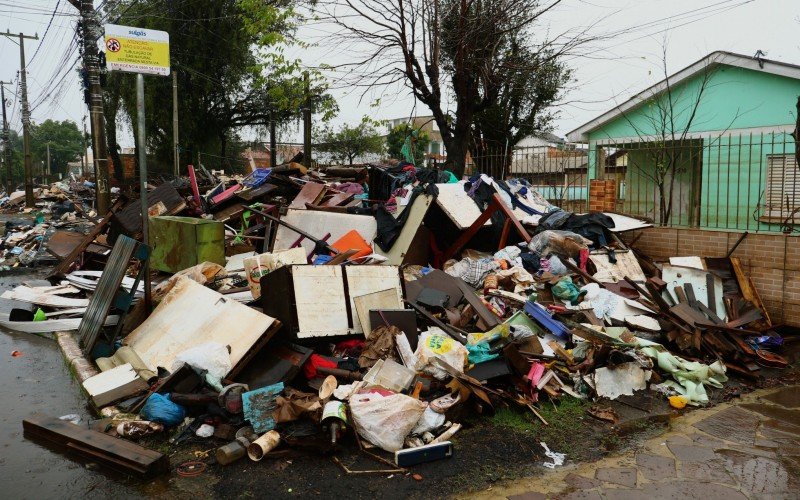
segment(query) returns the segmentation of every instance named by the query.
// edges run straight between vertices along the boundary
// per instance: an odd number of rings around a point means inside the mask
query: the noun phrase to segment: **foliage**
[[[48,119],[40,124],[31,126],[31,151],[34,164],[47,161],[47,150],[49,145],[52,173],[67,171],[67,163],[79,159],[83,149],[83,135],[74,121],[65,120],[60,122]]]
[[[305,82],[298,62],[286,59],[283,54],[286,47],[294,43],[293,35],[300,18],[293,7],[294,0],[267,2],[260,0],[123,0],[115,3],[110,17],[117,23],[170,32],[170,64],[177,75],[181,164],[192,163],[200,152],[212,152],[223,158],[237,159],[238,131],[243,127],[266,126],[271,119],[282,125],[298,118],[305,103]],[[147,150],[164,164],[172,165],[172,78],[146,77],[145,98],[147,141]],[[135,74],[111,73],[106,78],[106,112],[113,117],[114,95],[119,95],[117,107],[132,126],[136,120]],[[328,116],[336,104],[326,93],[325,83],[313,73],[309,79],[312,109]],[[223,167],[232,163],[223,161]]]
[[[353,61],[343,65],[354,77],[356,85],[368,88],[403,83],[410,89],[415,99],[429,108],[439,128],[448,156],[448,167],[458,178],[463,174],[467,155],[474,132],[473,123],[486,110],[502,108],[503,88],[511,89],[505,95],[509,102],[518,101],[518,123],[508,118],[513,133],[526,120],[535,128],[538,116],[546,122],[544,109],[553,102],[548,99],[539,103],[537,91],[521,96],[513,89],[521,89],[532,81],[520,81],[523,76],[547,67],[547,63],[557,61],[588,40],[584,31],[567,30],[553,37],[544,30],[535,31],[544,15],[558,4],[561,0],[511,0],[499,2],[479,2],[456,0],[332,0],[326,11],[329,21],[340,27],[343,39],[357,41],[365,48],[355,53]],[[559,83],[562,78],[553,78],[552,82]]]
[[[548,49],[533,49],[512,38],[496,68],[498,85],[483,90],[497,95],[496,101],[475,115],[473,127],[473,140],[470,148],[474,159],[488,154],[495,154],[499,151],[512,151],[515,144],[527,136],[550,131],[555,114],[551,109],[570,80],[571,72],[559,58],[551,58]],[[505,159],[507,163],[511,160],[509,154]]]
[[[408,123],[402,123],[390,129],[386,138],[387,150],[389,158],[404,159],[401,151],[407,137],[410,136],[414,129],[412,125]],[[414,165],[424,165],[424,156],[430,141],[428,134],[424,131],[420,131],[419,135],[412,144],[414,160]]]
[[[336,129],[326,125],[320,133],[321,143],[317,146],[318,150],[329,153],[335,160],[346,162],[352,166],[355,158],[368,153],[379,154],[383,153],[385,149],[385,140],[379,133],[376,127],[379,123],[364,116],[358,125],[352,126],[345,124]]]

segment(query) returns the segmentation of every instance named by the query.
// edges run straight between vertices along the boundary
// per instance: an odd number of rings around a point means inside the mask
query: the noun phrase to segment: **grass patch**
[[[530,432],[536,430],[536,428],[542,425],[537,419],[535,423],[532,419],[537,418],[529,411],[525,412],[520,409],[512,407],[500,407],[490,419],[492,424],[516,430],[522,432]]]

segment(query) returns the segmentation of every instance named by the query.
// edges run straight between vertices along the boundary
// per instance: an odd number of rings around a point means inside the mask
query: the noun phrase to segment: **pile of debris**
[[[649,388],[663,393],[675,408],[708,403],[708,388],[721,388],[731,372],[749,377],[762,366],[784,367],[780,337],[737,259],[692,257],[656,264],[631,248],[620,234],[649,227],[648,222],[613,213],[575,214],[553,206],[523,179],[501,181],[484,176],[456,182],[449,172],[379,165],[314,172],[294,163],[235,179],[227,177],[201,197],[193,169],[186,195],[167,182],[148,192],[149,246],[140,243],[142,228],[141,203],[117,204],[57,265],[48,284],[28,283],[2,295],[33,305],[1,320],[4,328],[37,333],[54,332],[99,417],[86,428],[57,419],[34,418],[24,421],[27,434],[61,444],[128,473],[149,477],[169,469],[165,456],[132,443],[116,446],[99,445],[156,435],[174,445],[197,439],[216,441],[215,462],[225,466],[247,455],[256,462],[283,446],[329,454],[350,443],[399,472],[413,464],[453,456],[452,438],[466,413],[491,414],[497,406],[514,406],[548,424],[536,409],[543,401],[564,398],[613,399]],[[153,271],[152,307],[144,284],[149,268]],[[365,450],[376,447],[394,454],[392,461]],[[614,421],[613,412],[599,412]]]

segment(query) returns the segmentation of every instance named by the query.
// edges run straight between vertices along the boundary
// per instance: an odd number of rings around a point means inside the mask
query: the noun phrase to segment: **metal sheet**
[[[177,355],[189,348],[209,342],[216,342],[231,347],[230,357],[234,372],[238,370],[238,365],[273,325],[274,319],[226,297],[182,276],[150,316],[123,341],[134,349],[149,368],[155,370],[159,365],[170,370]]]
[[[132,255],[138,243],[137,241],[126,236],[120,236],[117,240],[109,257],[108,262],[99,280],[95,291],[90,300],[85,314],[79,328],[78,333],[80,344],[85,354],[90,354],[111,307],[115,296],[120,287]]]

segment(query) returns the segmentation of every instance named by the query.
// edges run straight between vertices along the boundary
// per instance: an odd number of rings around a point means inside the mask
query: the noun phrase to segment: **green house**
[[[793,137],[800,101],[800,66],[726,52],[715,52],[638,94],[569,133],[568,140],[589,144],[589,179],[617,179],[617,210],[627,213],[651,218],[656,224],[731,230],[780,231],[789,224],[800,222],[800,181]]]

